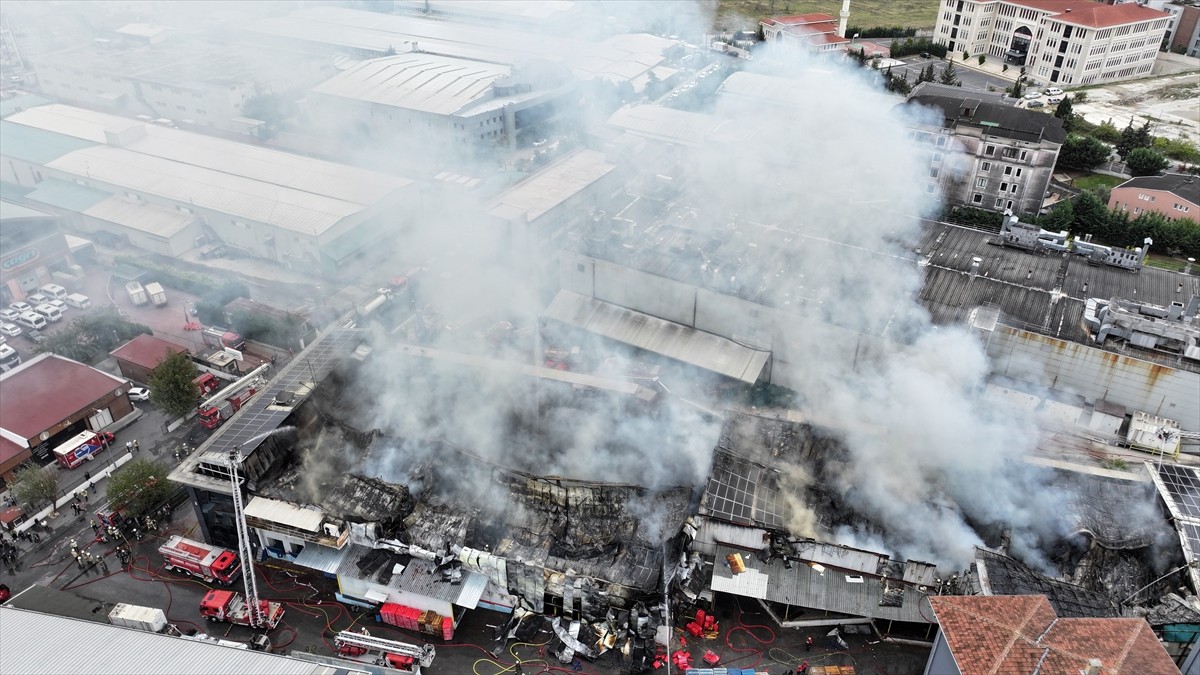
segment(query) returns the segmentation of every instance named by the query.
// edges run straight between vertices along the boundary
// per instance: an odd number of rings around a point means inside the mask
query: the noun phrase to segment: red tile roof
[[[0,427],[24,438],[34,438],[43,431],[58,423],[68,416],[80,411],[117,389],[126,386],[126,381],[78,362],[51,354],[37,357],[7,373],[0,382],[3,393],[0,397]]]
[[[188,351],[187,348],[166,340],[150,335],[143,334],[126,343],[110,353],[113,357],[148,369],[152,369],[168,356],[175,353]]]
[[[815,34],[836,34],[838,28],[836,24],[824,22],[785,27],[782,31],[788,34],[796,36],[801,36]]]
[[[1092,28],[1102,28],[1168,17],[1170,14],[1145,7],[1136,3],[1127,3],[1116,5],[1109,5],[1093,0],[1008,0],[1014,4],[1054,14],[1053,19],[1067,23]]]
[[[1032,673],[1074,675],[1082,671],[1092,658],[1101,661],[1103,675],[1171,675],[1179,672],[1145,620],[1129,618],[1058,618],[1046,597],[1040,596],[938,596],[929,598],[941,630],[962,675],[1025,675]]]
[[[819,13],[812,14],[792,15],[768,18],[761,23],[767,25],[799,25],[823,22],[831,22],[836,20],[835,16]]]

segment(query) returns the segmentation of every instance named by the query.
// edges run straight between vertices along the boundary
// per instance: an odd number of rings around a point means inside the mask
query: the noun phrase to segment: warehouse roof
[[[308,234],[320,234],[347,217],[362,212],[412,183],[406,179],[255,146],[154,125],[132,123],[128,119],[54,103],[14,113],[5,120],[7,153],[7,125],[21,127],[21,134],[31,130],[74,141],[70,151],[46,156],[46,166],[77,176],[80,181],[97,181]]]
[[[126,381],[81,363],[53,354],[42,354],[3,374],[0,378],[5,393],[0,399],[0,428],[26,439],[34,437],[58,423],[66,417],[80,411],[119,388],[126,386]]]
[[[126,227],[157,237],[170,238],[178,234],[196,221],[197,217],[177,210],[150,204],[120,196],[112,196],[93,205],[82,211],[87,216]]]
[[[608,162],[604,154],[595,150],[585,149],[571,154],[529,177],[494,198],[487,207],[489,214],[508,220],[522,214],[530,223],[613,171],[617,165]]]
[[[367,671],[340,669],[286,656],[171,636],[9,607],[0,606],[0,672],[11,673],[68,675],[77,673],[81,675],[149,675],[196,672],[197,664],[203,664],[203,672],[209,675],[239,675],[246,673],[289,675],[333,675],[337,673],[359,673]],[[70,636],[66,640],[48,639],[49,636]]]
[[[73,151],[94,145],[94,143],[85,140],[62,135],[6,121],[0,121],[0,136],[4,139],[0,151],[3,155],[36,164],[45,164]]]
[[[459,114],[474,103],[491,98],[495,82],[512,74],[509,66],[421,53],[409,53],[365,61],[311,89],[315,93],[367,101],[377,104],[443,115]],[[507,99],[495,99],[494,107],[499,108]]]
[[[138,336],[109,353],[113,357],[151,370],[169,355],[181,352],[188,352],[187,348],[166,340],[150,335],[143,334]]]
[[[25,196],[29,199],[51,206],[71,211],[82,212],[111,197],[110,193],[75,183],[53,179],[47,179],[39,183],[35,189]]]
[[[719,336],[563,289],[544,312],[546,317],[643,349],[735,379],[750,383],[756,382],[770,357],[769,351],[750,348]]]
[[[0,198],[0,221],[33,218],[56,218],[54,214],[32,208],[6,200]]]

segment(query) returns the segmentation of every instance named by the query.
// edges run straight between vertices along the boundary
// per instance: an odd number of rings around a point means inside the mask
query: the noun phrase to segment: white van
[[[45,328],[47,324],[46,318],[40,314],[30,311],[21,313],[16,319],[17,323],[27,328],[37,330]]]
[[[45,284],[40,289],[41,293],[52,299],[63,300],[67,297],[68,294],[65,288],[56,284]]]
[[[77,293],[66,295],[62,300],[69,306],[79,309],[88,309],[91,305],[89,297],[85,295]]]
[[[61,320],[63,315],[60,309],[52,305],[46,304],[39,304],[34,309],[35,312],[43,316],[50,322],[57,322]]]

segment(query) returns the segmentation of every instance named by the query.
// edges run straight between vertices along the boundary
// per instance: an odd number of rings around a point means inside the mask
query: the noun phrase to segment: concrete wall
[[[1200,70],[1200,57],[1182,55],[1164,52],[1159,52],[1154,63],[1151,73],[1154,75],[1179,73]]]
[[[1138,410],[1178,420],[1185,430],[1200,430],[1200,374],[1164,366],[1084,345],[999,325],[988,340],[988,352],[992,359],[993,373],[1084,396],[1090,403],[1102,399],[1125,406],[1129,412]]]

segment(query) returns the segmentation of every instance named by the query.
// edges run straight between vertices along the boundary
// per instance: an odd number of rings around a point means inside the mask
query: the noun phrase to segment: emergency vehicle
[[[56,461],[66,469],[72,469],[89,460],[96,454],[111,446],[115,439],[115,435],[110,432],[103,432],[83,431],[57,447],[52,451]]]
[[[178,535],[174,535],[158,549],[164,561],[164,569],[171,571],[179,571],[202,579],[207,582],[215,582],[228,586],[235,581],[241,569],[241,565],[237,555],[233,551],[188,539]]]
[[[218,590],[210,590],[203,598],[200,605],[200,612],[209,622],[226,622],[250,626],[252,620],[250,608],[241,594],[232,591]],[[262,622],[261,628],[276,628],[283,616],[284,610],[281,603],[271,601],[261,600],[259,605]]]

